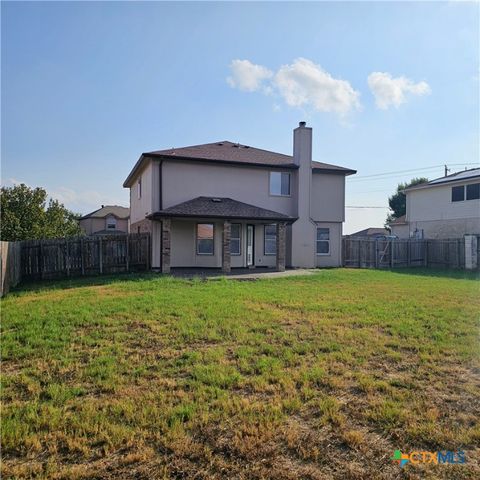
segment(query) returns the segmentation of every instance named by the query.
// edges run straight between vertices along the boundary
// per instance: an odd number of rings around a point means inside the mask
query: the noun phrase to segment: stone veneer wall
[[[130,227],[130,233],[152,233],[152,221],[147,219],[145,219],[138,222],[132,223]],[[138,230],[138,227],[140,227],[140,230]]]

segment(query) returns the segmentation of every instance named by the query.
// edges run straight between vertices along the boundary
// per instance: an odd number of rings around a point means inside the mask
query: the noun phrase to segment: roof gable
[[[128,219],[130,215],[130,208],[114,205],[108,205],[106,206],[102,206],[101,208],[94,211],[81,217],[80,220],[90,218],[106,218],[107,216],[112,215],[119,219]]]

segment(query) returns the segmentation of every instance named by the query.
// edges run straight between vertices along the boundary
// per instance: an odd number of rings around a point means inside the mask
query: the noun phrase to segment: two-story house
[[[293,156],[273,152],[225,141],[201,145],[143,153],[123,184],[130,189],[131,232],[151,232],[152,243],[152,267],[167,272],[173,267],[222,268],[225,272],[236,267],[275,267],[282,271],[286,266],[299,267],[324,267],[341,265],[342,224],[344,220],[345,176],[357,173],[348,168],[312,161],[312,130],[302,121],[293,136]]]
[[[468,234],[480,235],[480,168],[474,168],[449,175],[405,189],[406,199],[406,215],[389,224],[393,233],[401,238],[415,237],[420,238],[458,238]]]
[[[115,205],[102,205],[101,208],[83,216],[79,220],[79,225],[83,232],[87,235],[127,234],[129,231],[129,217],[130,213],[129,208]]]

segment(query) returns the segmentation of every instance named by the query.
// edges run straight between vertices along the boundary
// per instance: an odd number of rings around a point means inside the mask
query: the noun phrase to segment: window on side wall
[[[231,255],[240,255],[241,253],[241,224],[231,224],[230,251]]]
[[[323,228],[317,227],[316,251],[317,255],[330,255],[330,228]]]
[[[480,183],[475,183],[477,184],[471,184],[466,186],[466,199],[469,200],[479,199],[480,197]]]
[[[290,173],[282,172],[270,172],[270,185],[269,187],[270,191],[270,195],[283,196],[290,196]]]
[[[137,193],[138,199],[140,199],[142,195],[142,181],[141,177],[140,177],[137,183]]]
[[[462,201],[466,200],[465,199],[464,193],[465,189],[463,185],[462,186],[458,186],[452,187],[451,194],[452,202]]]
[[[276,231],[276,225],[264,225],[264,255],[276,255],[276,238],[277,240]]]
[[[196,236],[197,244],[197,255],[214,255],[214,225],[209,223],[198,223],[197,226]]]
[[[106,226],[107,230],[111,230],[116,229],[117,223],[116,218],[112,216],[108,216],[106,220]]]

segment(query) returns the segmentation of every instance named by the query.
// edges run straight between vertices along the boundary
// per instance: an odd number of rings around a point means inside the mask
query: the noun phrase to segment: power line
[[[388,178],[394,176],[398,174],[411,173],[430,170],[440,168],[446,166],[443,164],[433,166],[418,168],[419,169],[398,170],[400,171],[385,172],[381,173],[362,176],[353,177],[348,179],[350,182],[360,180],[369,179],[374,180]],[[453,166],[462,166],[479,165],[477,161],[477,163],[467,163],[447,164]]]

